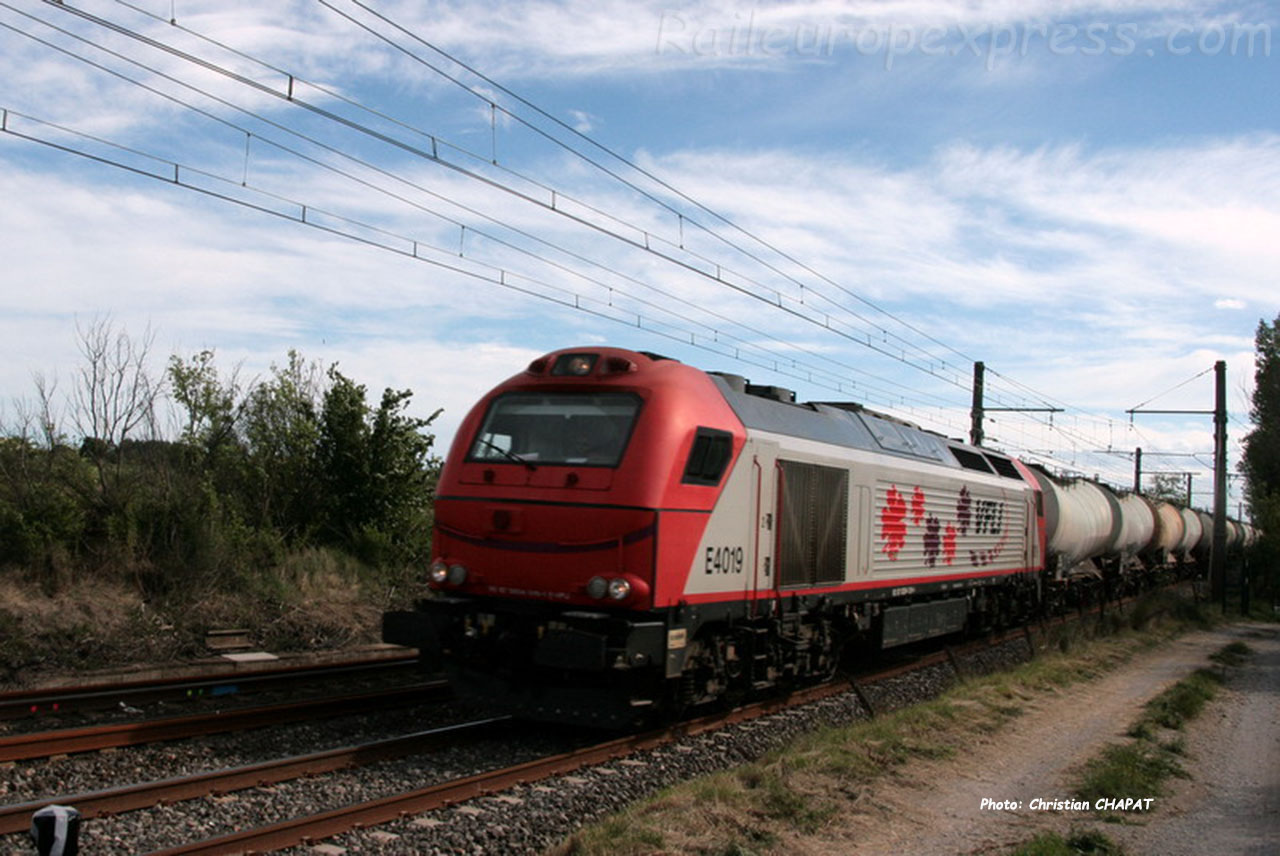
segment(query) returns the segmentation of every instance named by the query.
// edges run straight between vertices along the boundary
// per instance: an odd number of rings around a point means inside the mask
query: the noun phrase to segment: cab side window
[[[698,427],[681,482],[688,484],[707,485],[718,485],[732,455],[732,434],[726,431],[704,427]]]

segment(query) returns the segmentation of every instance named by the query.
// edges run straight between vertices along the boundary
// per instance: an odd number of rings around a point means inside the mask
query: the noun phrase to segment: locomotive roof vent
[[[795,403],[795,394],[792,390],[781,387],[766,385],[755,385],[748,383],[745,390],[747,394],[778,401],[785,403]]]
[[[915,423],[890,414],[868,408],[858,402],[845,402],[825,401],[814,403],[860,414],[865,414],[874,418],[923,432],[942,436],[936,432],[928,431]]]
[[[721,378],[733,391],[744,394],[747,392],[748,383],[745,377],[733,373],[712,371],[708,374]]]

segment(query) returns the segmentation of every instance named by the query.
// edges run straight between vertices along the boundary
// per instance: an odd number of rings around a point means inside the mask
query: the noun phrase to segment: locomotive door
[[[773,597],[776,586],[775,551],[777,514],[776,499],[778,487],[778,456],[779,446],[776,442],[755,440],[749,446],[752,453],[752,490],[751,505],[754,511],[752,536],[753,574],[748,583],[748,597],[753,615],[759,610],[759,602]]]
[[[1026,503],[1026,523],[1024,535],[1026,546],[1024,554],[1024,569],[1038,569],[1042,566],[1041,544],[1039,533],[1039,521],[1037,515],[1037,505],[1034,493]]]

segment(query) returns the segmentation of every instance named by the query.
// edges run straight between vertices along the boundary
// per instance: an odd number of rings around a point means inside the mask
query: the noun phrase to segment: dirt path
[[[1027,713],[949,761],[910,763],[891,779],[874,786],[851,806],[851,811],[819,835],[787,843],[792,854],[917,854],[923,856],[1001,853],[1046,829],[1096,828],[1121,843],[1131,855],[1280,853],[1280,629],[1272,625],[1236,625],[1222,629],[1190,634],[1157,651],[1144,654],[1101,679],[1028,702]],[[1090,811],[1030,810],[1032,800],[1070,800],[1074,772],[1109,742],[1121,740],[1147,700],[1207,662],[1208,655],[1240,638],[1256,652],[1188,734],[1190,782],[1174,782],[1169,796],[1155,800],[1151,813],[1126,815],[1126,825],[1100,823]],[[1018,806],[1008,810],[984,808],[983,798]]]
[[[1262,856],[1280,853],[1280,632],[1274,627],[1258,627],[1240,637],[1255,652],[1245,669],[1239,670],[1218,700],[1186,730],[1192,779],[1175,784],[1174,793],[1146,828],[1116,830],[1114,836],[1130,853],[1175,856],[1198,856],[1202,854]]]

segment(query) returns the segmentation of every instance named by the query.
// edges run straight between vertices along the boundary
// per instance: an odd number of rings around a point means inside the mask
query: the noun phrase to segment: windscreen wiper
[[[478,442],[483,445],[498,452],[510,461],[520,464],[526,467],[531,471],[536,471],[537,468],[535,464],[506,449],[503,448],[483,438],[478,438]]]

